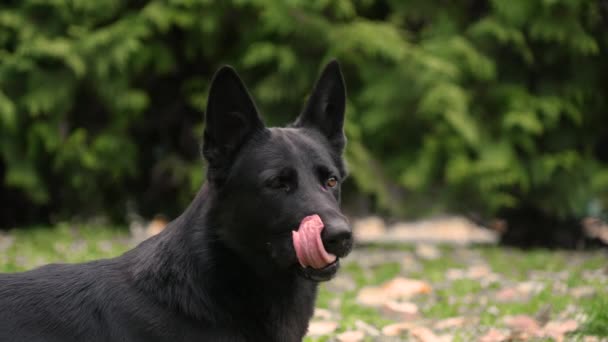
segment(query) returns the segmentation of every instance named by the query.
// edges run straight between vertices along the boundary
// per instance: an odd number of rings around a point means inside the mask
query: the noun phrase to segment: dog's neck
[[[277,275],[271,278],[261,277],[242,261],[220,241],[208,225],[209,200],[210,192],[207,186],[203,186],[187,210],[160,234],[145,241],[127,255],[131,258],[131,271],[136,286],[159,302],[169,308],[194,319],[217,325],[243,324],[243,315],[254,321],[256,317],[262,319],[265,314],[287,317],[290,311],[304,310],[303,315],[308,316],[312,313],[316,292],[317,284],[299,277],[293,273]],[[294,308],[296,297],[307,296],[308,306],[301,308]],[[208,311],[210,307],[221,307],[225,309],[222,313]],[[243,312],[243,308],[257,307],[255,312]],[[243,305],[245,300],[249,305]]]

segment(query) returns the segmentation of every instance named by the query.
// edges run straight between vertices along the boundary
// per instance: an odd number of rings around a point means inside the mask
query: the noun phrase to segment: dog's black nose
[[[340,218],[327,222],[322,233],[322,240],[326,251],[339,257],[344,257],[351,251],[353,243],[352,231],[349,225],[345,220]]]

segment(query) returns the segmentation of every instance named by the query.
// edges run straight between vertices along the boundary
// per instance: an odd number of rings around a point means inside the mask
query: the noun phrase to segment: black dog
[[[318,282],[332,279],[339,266],[339,258],[348,254],[352,245],[351,229],[339,208],[340,184],[347,174],[341,156],[345,145],[343,130],[345,103],[345,87],[338,63],[334,61],[326,66],[300,116],[290,127],[266,129],[245,87],[233,69],[225,67],[217,72],[212,82],[207,106],[203,153],[208,163],[207,181],[187,210],[160,234],[145,241],[132,250],[116,258],[73,265],[65,264],[48,265],[25,273],[0,275],[0,341],[300,341],[305,334],[313,311]]]

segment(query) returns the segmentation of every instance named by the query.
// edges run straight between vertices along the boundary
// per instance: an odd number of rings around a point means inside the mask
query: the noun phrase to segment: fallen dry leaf
[[[401,323],[396,323],[388,325],[382,328],[382,334],[386,336],[398,336],[402,334],[404,332],[414,327],[413,323],[403,322]]]
[[[473,265],[469,267],[466,271],[462,269],[448,269],[446,273],[446,278],[449,280],[455,280],[468,278],[469,279],[480,279],[489,278],[491,277],[495,279],[496,275],[492,274],[492,270],[486,265],[481,264],[479,265]]]
[[[358,342],[362,341],[365,337],[365,333],[362,331],[356,330],[352,330],[354,331],[346,331],[342,333],[337,335],[336,339],[340,342]]]
[[[308,336],[320,336],[330,334],[336,330],[338,326],[338,322],[328,321],[311,321],[308,328]]]
[[[453,269],[448,269],[446,272],[446,278],[449,280],[458,280],[463,279],[466,277],[466,273],[464,270],[460,269],[456,269],[452,268]]]
[[[515,316],[507,316],[504,320],[506,325],[510,328],[517,332],[523,332],[532,335],[537,335],[540,331],[540,326],[536,320],[533,317],[525,315],[519,315]]]
[[[400,302],[389,300],[383,304],[382,308],[384,312],[390,315],[400,316],[399,317],[405,320],[411,319],[416,317],[419,311],[418,307],[416,304],[409,302]]]
[[[405,332],[408,331],[410,335],[415,341],[424,342],[448,342],[452,340],[452,337],[448,335],[437,336],[433,331],[426,327],[421,326],[417,326],[411,323],[404,322],[392,324],[385,326],[382,330],[383,335],[391,337],[399,336]]]
[[[444,339],[443,339],[439,337],[428,328],[420,326],[413,328],[409,330],[410,336],[411,336],[416,340],[420,342],[444,342]]]
[[[438,336],[440,341],[443,342],[452,342],[454,340],[454,336],[452,335],[447,334],[443,334]]]
[[[522,282],[517,285],[516,288],[519,292],[525,295],[536,294],[542,291],[545,287],[543,283],[535,281],[525,281],[527,282]]]
[[[522,298],[521,293],[520,292],[513,288],[504,288],[497,292],[495,297],[497,301],[503,302],[514,301]]]
[[[357,302],[363,305],[372,306],[380,306],[384,303],[389,300],[388,295],[382,288],[378,287],[374,287],[368,286],[370,287],[365,287],[361,289],[358,293],[356,298]]]
[[[357,301],[361,304],[371,306],[380,306],[391,300],[408,299],[419,294],[429,294],[432,290],[431,286],[427,283],[423,281],[413,279],[409,279],[401,277],[397,277],[378,287],[370,286],[365,287],[360,290],[357,296]]]
[[[563,341],[565,334],[575,331],[578,327],[577,321],[573,320],[562,321],[558,322],[554,321],[548,323],[543,327],[542,332],[545,337],[550,337],[557,341]]]
[[[468,267],[466,276],[471,279],[479,279],[487,277],[491,274],[492,270],[486,265],[473,265],[473,266]]]
[[[380,218],[375,216],[371,216],[366,218],[355,221],[353,226],[353,230],[354,236],[356,241],[362,242],[373,241],[380,239],[386,234],[386,227],[383,220]]]
[[[435,260],[440,258],[441,254],[440,250],[436,247],[432,245],[428,244],[424,244],[420,243],[421,244],[417,244],[415,251],[416,255],[422,259],[429,260]]]
[[[445,319],[444,319],[435,323],[434,328],[438,330],[443,330],[457,328],[463,327],[467,321],[468,320],[464,317],[453,317]]]
[[[578,287],[572,288],[570,291],[571,295],[576,298],[581,298],[590,297],[594,295],[596,291],[594,287],[590,286],[580,286]]]
[[[389,281],[381,287],[388,293],[389,297],[397,299],[407,299],[419,294],[429,294],[432,290],[431,286],[426,282],[419,280],[403,278],[404,277],[398,277]]]
[[[544,289],[545,285],[543,283],[534,281],[529,281],[525,282],[522,282],[513,287],[509,287],[499,290],[496,294],[496,300],[503,302],[518,301],[524,301],[529,299],[531,295],[536,294],[540,292]]]
[[[494,328],[491,328],[486,334],[479,338],[478,342],[502,342],[507,340],[508,336],[502,332]]]
[[[331,319],[332,315],[331,311],[321,308],[315,308],[314,311],[313,316],[314,318],[318,318],[323,320],[327,320]]]

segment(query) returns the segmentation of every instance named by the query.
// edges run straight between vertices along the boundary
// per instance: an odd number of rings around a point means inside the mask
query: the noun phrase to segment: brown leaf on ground
[[[434,325],[434,329],[441,330],[459,328],[463,327],[466,323],[471,323],[464,317],[452,317],[450,318],[444,319],[435,323]]]
[[[468,268],[466,276],[471,279],[479,279],[487,277],[492,273],[492,271],[489,266],[485,265],[473,265]]]
[[[410,336],[416,341],[421,342],[447,342],[452,340],[452,337],[448,335],[437,336],[432,330],[426,327],[421,326],[417,326],[411,323],[407,322],[398,323],[392,324],[385,326],[382,330],[383,335],[393,337],[401,335],[408,330]]]
[[[336,330],[338,326],[338,322],[328,321],[311,321],[308,328],[308,334],[306,335],[313,336],[319,336],[326,335],[332,333]]]
[[[435,260],[440,258],[441,256],[441,252],[438,248],[433,245],[420,243],[416,245],[416,247],[415,251],[416,255],[422,259],[429,260]]]
[[[568,320],[564,321],[557,322],[555,321],[547,323],[543,328],[542,331],[543,336],[553,338],[555,341],[559,342],[564,340],[564,335],[570,332],[577,330],[578,326],[577,321],[573,320]]]
[[[337,335],[336,337],[339,342],[358,342],[362,341],[365,337],[365,333],[362,331],[356,330],[352,330],[354,331],[346,331],[342,333]]]
[[[448,269],[446,273],[446,277],[448,280],[471,279],[481,279],[485,280],[484,284],[493,282],[497,280],[499,276],[493,273],[490,267],[482,264],[470,266],[467,270],[459,269]]]
[[[527,282],[522,282],[517,285],[516,288],[519,292],[525,295],[536,294],[542,291],[545,287],[545,286],[542,282],[534,281],[525,281]]]
[[[313,316],[314,318],[318,318],[322,320],[328,320],[332,318],[332,314],[329,310],[321,308],[315,308],[314,311]]]
[[[389,297],[397,299],[404,299],[413,297],[420,294],[427,294],[431,293],[432,289],[430,285],[426,282],[420,280],[398,277],[389,281],[381,287],[388,293]]]
[[[537,321],[533,317],[525,315],[518,315],[516,316],[507,316],[504,320],[506,325],[513,330],[517,332],[523,332],[527,333],[531,335],[537,335],[540,331],[540,326]]]
[[[596,292],[595,288],[591,286],[581,286],[570,289],[570,292],[573,297],[578,298],[592,297]]]
[[[388,300],[390,301],[385,302],[382,307],[383,311],[389,315],[397,316],[402,319],[407,320],[417,317],[419,310],[417,305],[413,303],[409,302],[400,302],[392,300]]]
[[[383,220],[380,218],[375,216],[371,216],[366,218],[355,221],[353,227],[353,231],[356,241],[364,242],[367,241],[372,241],[380,239],[386,234],[386,227]]]
[[[522,299],[522,297],[521,293],[514,288],[503,288],[497,292],[495,297],[497,301],[502,302],[506,302],[518,300]]]
[[[450,281],[464,279],[466,276],[466,272],[462,269],[457,269],[453,268],[447,270],[445,275],[446,275],[447,280],[452,280]]]
[[[416,341],[423,342],[446,342],[452,339],[450,338],[452,337],[446,336],[439,337],[432,331],[428,328],[419,326],[409,329],[410,336],[412,336]]]
[[[501,289],[497,292],[495,297],[497,301],[503,302],[520,301],[525,301],[529,299],[531,295],[538,293],[543,290],[544,286],[542,283],[529,281],[520,283],[513,287],[509,287]]]
[[[389,281],[378,287],[370,286],[362,288],[357,295],[357,301],[361,304],[371,306],[380,306],[391,300],[408,299],[417,295],[430,293],[432,290],[431,286],[427,283],[423,281],[413,279],[409,279],[401,277],[397,277]]]
[[[491,328],[486,334],[479,338],[478,342],[502,342],[507,341],[508,337],[507,335],[500,331],[494,328]]]
[[[379,287],[373,287],[365,287],[360,290],[357,295],[357,303],[368,306],[380,306],[384,303],[389,300],[386,291]]]

